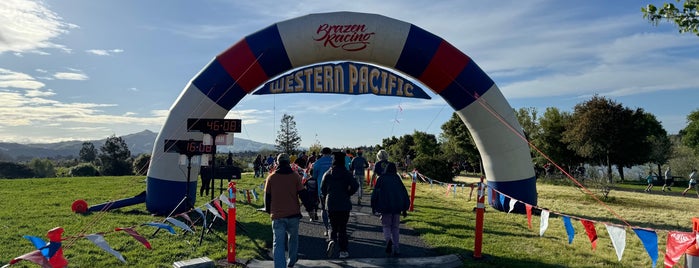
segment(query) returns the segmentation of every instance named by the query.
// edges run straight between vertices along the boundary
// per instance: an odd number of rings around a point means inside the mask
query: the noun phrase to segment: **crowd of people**
[[[357,150],[353,155],[350,150],[334,152],[328,147],[321,149],[319,157],[313,152],[310,157],[303,153],[294,157],[284,153],[277,155],[275,163],[276,167],[268,175],[265,182],[265,210],[269,213],[272,220],[273,240],[273,258],[275,267],[293,267],[298,259],[298,231],[302,207],[307,211],[311,221],[319,221],[319,211],[327,241],[326,254],[329,259],[337,253],[340,259],[349,257],[348,247],[349,241],[347,227],[352,206],[351,197],[357,195],[357,205],[361,205],[365,189],[364,180],[364,172],[373,166],[371,200],[372,212],[381,219],[385,250],[388,255],[400,256],[399,224],[401,215],[406,216],[409,205],[409,195],[397,172],[396,164],[389,161],[388,153],[381,149],[376,156],[377,163],[373,165],[363,156],[362,150]],[[255,176],[262,176],[256,172]]]

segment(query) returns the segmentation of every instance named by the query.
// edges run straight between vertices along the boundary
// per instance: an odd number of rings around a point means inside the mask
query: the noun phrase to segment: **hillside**
[[[0,161],[23,161],[35,158],[77,158],[78,155],[84,141],[64,141],[66,142],[26,144],[0,142]],[[122,137],[127,144],[132,155],[138,155],[144,153],[151,153],[153,148],[153,144],[158,134],[149,130],[144,131],[123,136]],[[228,152],[228,150],[235,152],[269,150],[274,150],[274,145],[254,141],[241,138],[235,137],[233,146],[226,146],[218,149],[219,152]],[[106,138],[99,140],[92,140],[86,141],[93,143],[98,150],[105,142]]]

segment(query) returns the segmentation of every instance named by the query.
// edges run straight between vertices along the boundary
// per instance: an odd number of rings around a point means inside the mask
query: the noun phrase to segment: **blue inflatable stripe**
[[[151,177],[147,177],[147,185],[146,206],[147,210],[158,215],[168,215],[182,199],[185,194],[187,186],[187,182],[179,182],[159,179]],[[189,190],[190,204],[195,204],[196,200],[197,184],[197,179],[193,179],[189,184]],[[176,213],[185,211],[189,208],[183,204],[178,209]]]
[[[468,106],[490,89],[494,83],[490,77],[474,62],[470,61],[451,84],[440,93],[440,94],[444,99],[454,109],[458,111]]]
[[[246,92],[237,84],[235,82],[221,65],[218,60],[213,60],[193,81],[193,83],[200,91],[226,110],[230,110],[245,96]]]
[[[442,41],[439,37],[412,24],[406,41],[400,56],[396,64],[395,68],[400,71],[416,78],[420,77],[432,60]]]
[[[245,38],[251,51],[258,60],[259,65],[261,66],[269,78],[273,77],[287,70],[292,69],[292,66],[278,30],[277,24],[275,24],[248,36]]]
[[[517,202],[513,211],[517,213],[526,213],[525,205],[522,202],[535,206],[537,205],[536,177],[515,181],[504,182],[488,181],[487,184],[489,188],[488,191],[488,201],[491,207],[501,211],[506,211],[510,209],[504,207],[509,205],[510,198],[505,197],[504,205],[500,203],[499,197],[493,200],[492,196],[497,196],[498,194],[493,192],[492,189],[497,189],[497,191],[504,193],[521,202]]]

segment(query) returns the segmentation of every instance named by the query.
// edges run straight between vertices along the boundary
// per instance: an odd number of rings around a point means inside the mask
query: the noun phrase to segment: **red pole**
[[[370,174],[371,166],[368,169],[367,167],[366,180],[367,184],[370,189],[371,187],[370,181],[371,179]]]
[[[228,228],[227,259],[228,263],[236,263],[236,191],[235,182],[231,181],[229,184],[229,200],[232,205],[228,207],[228,222],[227,226]]]
[[[481,252],[482,250],[482,245],[483,225],[485,205],[484,204],[485,198],[485,194],[483,182],[484,178],[482,176],[478,185],[478,193],[476,211],[476,220],[474,248],[474,252],[473,256],[476,260],[482,258]]]
[[[409,211],[412,212],[414,211],[414,203],[416,187],[416,183],[417,171],[413,171],[412,176],[412,182],[411,189],[410,202]]]

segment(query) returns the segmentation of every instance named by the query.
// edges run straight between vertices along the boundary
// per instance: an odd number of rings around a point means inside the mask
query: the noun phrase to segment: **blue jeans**
[[[287,265],[292,265],[297,262],[298,240],[299,218],[282,218],[272,220],[273,238],[273,248],[274,268],[280,268],[287,267]],[[288,263],[285,255],[286,247],[285,239],[288,234]]]

